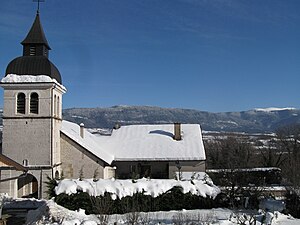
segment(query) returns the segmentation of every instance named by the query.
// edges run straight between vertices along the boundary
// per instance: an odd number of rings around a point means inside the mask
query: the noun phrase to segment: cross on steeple
[[[37,6],[37,12],[39,15],[40,2],[45,2],[45,0],[33,0],[33,2],[37,2],[38,3]]]

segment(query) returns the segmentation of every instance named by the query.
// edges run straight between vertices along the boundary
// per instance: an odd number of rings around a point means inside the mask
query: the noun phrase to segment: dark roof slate
[[[38,12],[32,26],[25,39],[21,43],[23,46],[23,56],[13,59],[8,65],[6,69],[6,75],[10,74],[23,75],[36,75],[34,76],[42,75],[46,75],[52,78],[56,79],[56,81],[62,84],[61,76],[59,71],[56,67],[48,58],[48,51],[50,48],[48,43],[40,21],[39,13]],[[35,48],[35,54],[31,54],[30,50],[31,46]],[[43,46],[47,49],[46,52]]]
[[[47,57],[43,56],[22,56],[17,58],[16,58],[9,63],[6,70],[6,75],[10,74],[23,75],[47,75],[52,78],[57,79],[55,80],[61,84],[62,82],[61,76],[59,71],[56,67]]]
[[[22,45],[31,44],[43,44],[50,50],[51,50],[42,27],[40,20],[39,14],[37,13],[33,24],[29,32],[26,37],[21,43]]]

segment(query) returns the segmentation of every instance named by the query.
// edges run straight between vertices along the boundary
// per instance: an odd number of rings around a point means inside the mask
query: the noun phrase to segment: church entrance
[[[22,198],[29,197],[38,198],[38,182],[36,178],[31,174],[27,174],[25,175],[21,175],[18,179],[17,183],[18,187],[18,197]]]

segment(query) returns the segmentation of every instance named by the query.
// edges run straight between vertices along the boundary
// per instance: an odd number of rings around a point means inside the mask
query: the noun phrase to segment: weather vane
[[[37,2],[38,3],[37,5],[38,9],[37,7],[37,13],[39,13],[40,3],[41,2],[45,2],[45,0],[33,0],[33,2]]]

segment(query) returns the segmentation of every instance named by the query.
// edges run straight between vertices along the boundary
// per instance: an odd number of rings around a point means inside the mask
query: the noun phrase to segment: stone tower
[[[50,47],[48,43],[41,24],[38,11],[31,28],[25,39],[21,43],[23,46],[23,55],[12,60],[7,67],[5,76],[2,80],[1,85],[4,89],[3,130],[3,139],[2,154],[27,167],[28,169],[28,174],[19,179],[13,180],[6,185],[2,191],[10,193],[14,197],[30,196],[39,197],[45,196],[46,189],[44,184],[47,176],[52,177],[59,174],[60,170],[60,132],[62,120],[62,96],[66,91],[62,84],[60,73],[53,63],[48,59]],[[14,171],[10,171],[10,178],[18,174]],[[1,174],[2,179],[6,174]]]

